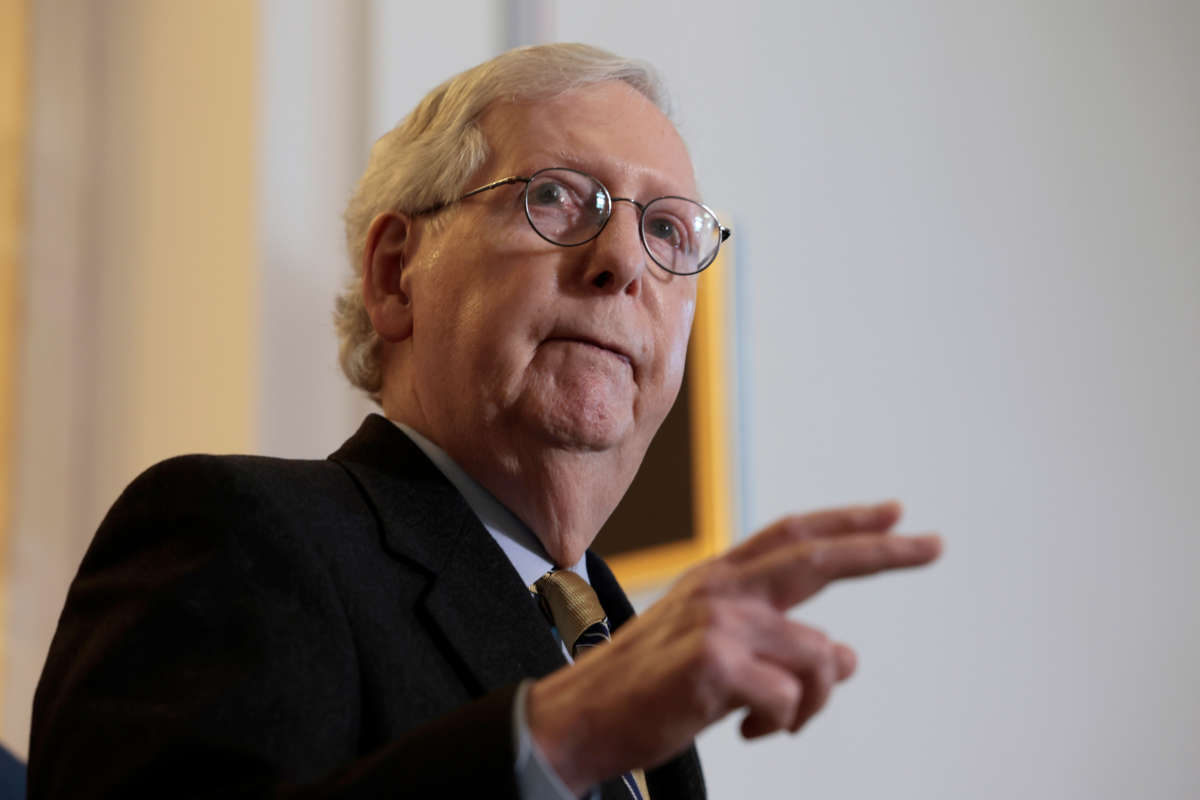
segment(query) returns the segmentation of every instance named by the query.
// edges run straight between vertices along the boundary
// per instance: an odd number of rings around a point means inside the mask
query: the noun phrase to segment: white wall
[[[367,159],[370,144],[399,121],[427,91],[449,75],[495,55],[504,44],[503,7],[483,0],[445,4],[396,3],[385,0],[261,0],[258,204],[260,243],[260,362],[257,449],[273,455],[316,458],[333,451],[374,406],[340,374],[332,316],[334,298],[351,273],[345,250],[341,216]],[[453,29],[453,38],[428,34]]]
[[[368,88],[362,77],[368,71],[366,14],[364,3],[332,3],[325,0],[263,0],[259,5],[259,123],[256,159],[259,244],[259,333],[260,364],[256,440],[260,452],[292,457],[319,457],[334,451],[365,413],[369,404],[341,377],[332,325],[333,300],[349,273],[342,236],[341,214],[362,165]]]
[[[801,735],[743,744],[732,718],[704,735],[699,743],[714,797],[1186,797],[1200,785],[1200,591],[1194,578],[1200,545],[1194,507],[1200,467],[1200,95],[1200,7],[1193,3],[719,3],[708,0],[652,4],[615,0],[598,13],[592,4],[560,3],[558,38],[582,39],[658,63],[674,91],[708,201],[731,212],[740,269],[746,523],[753,528],[792,510],[895,495],[909,504],[905,529],[943,531],[948,553],[935,569],[836,587],[796,613],[859,648],[861,671]]]

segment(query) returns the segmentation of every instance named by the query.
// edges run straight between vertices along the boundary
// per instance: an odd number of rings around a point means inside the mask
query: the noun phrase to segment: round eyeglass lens
[[[586,174],[565,168],[553,168],[536,172],[527,184],[525,194],[525,210],[530,223],[538,234],[552,243],[568,246],[583,244],[596,236],[611,213],[611,197],[602,183]]]
[[[665,269],[675,274],[692,274],[703,270],[714,259],[720,243],[721,231],[719,223],[713,214],[700,204],[684,198],[668,196],[656,199],[646,206],[642,216],[641,233],[646,247],[656,262]]]

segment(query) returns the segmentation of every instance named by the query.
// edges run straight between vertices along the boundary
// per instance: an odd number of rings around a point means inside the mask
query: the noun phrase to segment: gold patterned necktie
[[[611,638],[606,615],[593,589],[581,576],[569,570],[558,570],[546,574],[534,584],[534,588],[563,641],[569,648],[573,658],[577,659],[588,649],[607,643]],[[650,800],[643,770],[636,769],[621,776],[623,782],[634,800]]]

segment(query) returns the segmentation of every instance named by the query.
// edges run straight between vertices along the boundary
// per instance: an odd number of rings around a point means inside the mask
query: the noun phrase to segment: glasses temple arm
[[[459,200],[466,199],[480,193],[502,186],[520,182],[529,182],[529,178],[518,176],[510,176],[492,182],[470,191],[461,196]]]

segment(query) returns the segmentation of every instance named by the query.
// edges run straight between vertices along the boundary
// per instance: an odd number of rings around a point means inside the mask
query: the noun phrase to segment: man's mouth
[[[584,335],[570,334],[566,334],[551,337],[546,341],[558,341],[585,345],[618,357],[631,367],[633,366],[633,360],[629,353],[622,347],[613,343],[601,340]]]

